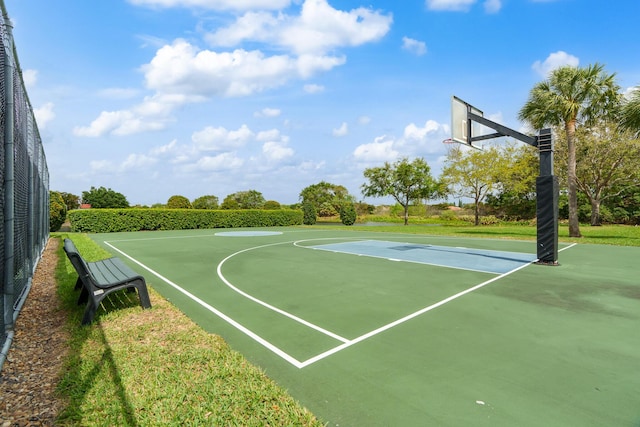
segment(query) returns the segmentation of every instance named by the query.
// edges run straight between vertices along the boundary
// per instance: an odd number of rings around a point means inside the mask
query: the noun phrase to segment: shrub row
[[[278,210],[207,210],[185,209],[100,209],[72,210],[68,214],[72,232],[86,232],[95,233],[141,231],[196,229],[254,227],[284,226],[299,225],[303,223],[303,214],[301,210],[284,209]]]

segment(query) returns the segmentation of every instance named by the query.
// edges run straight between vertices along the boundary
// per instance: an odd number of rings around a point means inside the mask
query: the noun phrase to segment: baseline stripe
[[[298,368],[302,368],[301,362],[247,328],[215,308],[155,271],[129,255],[105,241],[104,243],[133,262],[140,266],[165,282],[197,303],[239,330],[244,333],[288,362]]]

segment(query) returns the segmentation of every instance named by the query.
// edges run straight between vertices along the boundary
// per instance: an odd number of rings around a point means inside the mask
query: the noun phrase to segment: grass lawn
[[[249,363],[241,354],[233,350],[218,336],[206,333],[151,288],[152,310],[141,310],[136,295],[129,299],[125,293],[109,302],[118,308],[101,314],[91,326],[81,327],[80,322],[84,308],[76,305],[78,293],[73,289],[77,277],[60,244],[58,268],[56,272],[59,294],[69,315],[69,328],[71,332],[70,353],[58,391],[68,400],[68,405],[59,416],[58,424],[92,426],[122,425],[159,426],[165,425],[320,426],[321,422],[262,371]],[[536,236],[536,227],[516,225],[462,226],[411,224],[407,226],[396,224],[369,226],[357,224],[349,229],[373,232],[387,232],[534,240]],[[624,226],[591,227],[583,224],[581,231],[584,237],[579,239],[569,238],[566,226],[560,226],[560,241],[568,242],[640,246],[640,227]],[[82,254],[89,262],[111,256],[86,235],[54,233],[53,238],[71,237]],[[324,224],[316,228],[345,227],[338,224]]]
[[[77,276],[60,245],[58,267],[56,273],[60,296],[69,314],[69,328],[71,332],[70,353],[58,391],[68,400],[68,405],[59,416],[58,424],[90,426],[145,426],[206,425],[279,426],[283,425],[322,426],[311,413],[301,406],[259,369],[249,364],[243,356],[229,347],[220,337],[206,333],[150,288],[153,310],[141,310],[136,295],[129,300],[126,293],[117,293],[121,299],[110,302],[119,309],[105,312],[91,326],[83,327],[80,322],[84,308],[76,305],[78,292],[73,289]],[[79,250],[89,262],[111,256],[85,235],[70,234]],[[60,239],[68,236],[57,234]]]

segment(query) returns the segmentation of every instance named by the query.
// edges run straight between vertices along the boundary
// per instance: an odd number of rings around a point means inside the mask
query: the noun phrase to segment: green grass
[[[410,218],[409,225],[405,226],[400,223],[392,223],[388,225],[366,226],[355,224],[351,229],[365,231],[394,232],[401,232],[415,234],[446,235],[454,235],[468,237],[503,238],[530,240],[535,240],[537,231],[535,226],[511,224],[474,226],[470,224],[466,225],[443,223],[437,224],[422,222],[418,223]],[[559,240],[563,242],[618,245],[623,246],[640,246],[640,227],[636,226],[612,225],[607,225],[595,227],[583,224],[580,228],[583,238],[569,238],[568,227],[563,225],[559,226]],[[330,225],[322,225],[324,229]]]
[[[236,425],[249,426],[318,426],[322,425],[309,411],[302,407],[280,387],[217,336],[205,332],[150,288],[153,309],[141,310],[136,294],[118,293],[98,311],[97,319],[91,326],[81,327],[80,321],[84,307],[76,306],[78,292],[73,289],[77,275],[68,261],[60,244],[59,260],[56,273],[60,296],[69,315],[70,351],[58,389],[67,402],[58,419],[59,425],[112,426]],[[69,234],[88,262],[111,256],[85,235]],[[58,234],[62,239],[68,235]]]
[[[123,292],[108,300],[99,311],[95,322],[87,327],[79,326],[84,307],[76,306],[78,292],[73,289],[77,275],[65,256],[61,245],[58,253],[59,261],[56,273],[60,296],[69,315],[70,350],[58,391],[68,402],[59,415],[58,425],[107,426],[239,425],[246,426],[321,426],[321,422],[239,353],[232,350],[220,337],[206,333],[151,288],[152,310],[141,310],[137,296]],[[534,240],[536,236],[536,226],[512,225],[471,226],[449,225],[436,226],[411,224],[406,227],[400,224],[372,226],[355,225],[349,229],[373,232],[397,232],[432,235],[447,235]],[[581,231],[584,237],[579,239],[569,238],[566,225],[560,227],[560,241],[640,247],[640,227],[618,226],[591,227],[583,224]],[[92,261],[111,256],[85,235],[73,233],[69,235],[86,259]],[[314,226],[321,229],[335,227],[327,224]],[[65,238],[67,234],[53,234],[57,238]],[[346,228],[336,224],[336,228]]]

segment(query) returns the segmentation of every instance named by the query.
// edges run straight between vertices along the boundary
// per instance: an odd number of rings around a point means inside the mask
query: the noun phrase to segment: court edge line
[[[524,268],[529,266],[538,261],[537,259],[515,269],[492,278],[475,286],[460,292],[436,303],[408,315],[402,318],[360,336],[346,343],[336,347],[302,362],[300,368],[303,368],[356,344],[394,327],[423,314],[441,306],[458,298],[474,291]],[[574,243],[558,251],[560,252],[578,245]]]
[[[346,343],[350,341],[348,339],[325,329],[321,327],[296,316],[286,311],[265,302],[241,290],[230,283],[223,275],[221,271],[222,265],[229,259],[239,254],[255,249],[293,243],[290,241],[288,242],[281,242],[269,244],[243,249],[232,254],[223,259],[217,266],[217,273],[219,278],[230,288],[246,298],[259,304],[288,318],[341,342]]]
[[[467,289],[451,296],[431,305],[390,323],[376,329],[349,341],[349,342],[333,348],[312,358],[308,359],[301,363],[301,369],[351,346],[374,336],[378,334],[408,321],[414,318],[450,302],[460,297],[477,290],[493,282],[505,277],[534,263],[536,261],[532,261],[508,272],[492,278],[484,282]]]
[[[256,341],[291,364],[298,368],[302,368],[302,363],[279,348],[261,337],[255,333],[199,298],[184,289],[178,285],[124,252],[106,241],[105,244],[162,280],[200,305]]]
[[[410,320],[467,294],[472,292],[528,266],[536,262],[536,260],[470,288],[408,315],[395,321],[346,342],[340,345],[302,362],[299,361],[285,352],[218,310],[173,282],[106,241],[104,241],[105,244],[159,278],[228,323],[247,335],[291,364],[301,369],[347,348]],[[295,243],[290,241],[260,246],[261,247],[274,246],[278,244]],[[560,252],[578,245],[574,243],[558,251]],[[258,248],[254,247],[236,253],[238,253]]]
[[[494,271],[481,270],[447,265],[402,259],[396,259],[383,256],[360,254],[349,252],[329,249],[325,249],[320,247],[311,246],[297,245],[298,242],[312,241],[316,239],[308,239],[294,242],[294,246],[311,250],[318,250],[327,252],[358,256],[363,256],[372,258],[383,259],[396,262],[404,262],[416,264],[433,266],[443,268],[448,268],[458,270],[475,272],[487,274],[501,274]],[[371,240],[369,238],[363,241]]]

